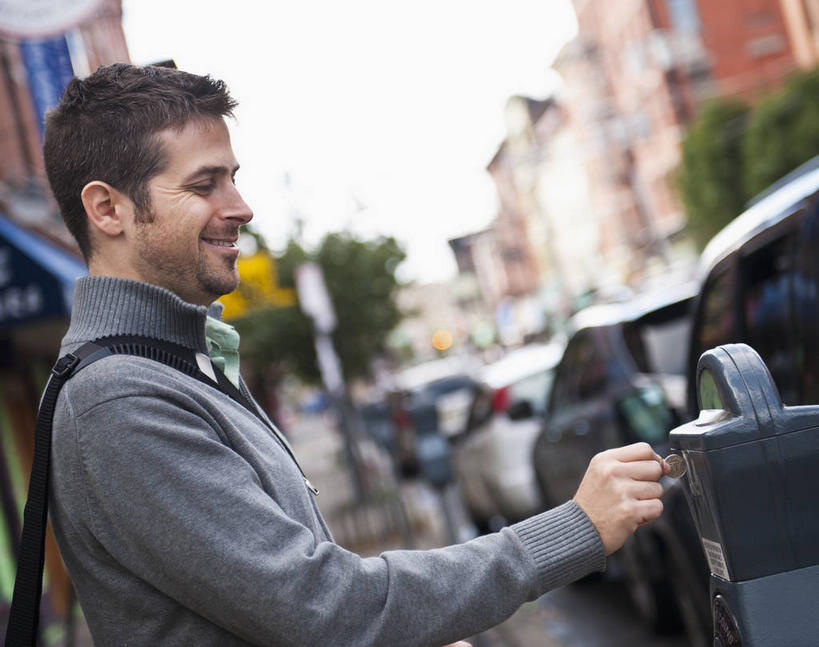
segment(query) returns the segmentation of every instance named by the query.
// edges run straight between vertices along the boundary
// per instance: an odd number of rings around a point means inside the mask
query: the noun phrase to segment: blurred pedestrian
[[[183,347],[194,355],[205,381],[156,360],[129,355],[109,355],[78,372],[64,387],[58,400],[53,433],[52,524],[87,621],[97,645],[283,645],[440,646],[478,633],[506,619],[524,602],[606,566],[606,556],[619,548],[636,527],[662,514],[660,477],[668,466],[644,443],[604,452],[593,460],[574,500],[501,531],[440,550],[388,552],[365,559],[336,545],[318,509],[314,491],[285,440],[259,410],[239,375],[238,333],[220,320],[221,307],[215,300],[238,286],[236,238],[253,216],[234,184],[238,167],[225,122],[236,105],[222,82],[172,69],[117,64],[70,82],[59,105],[48,115],[44,147],[48,177],[66,223],[88,261],[89,275],[77,281],[70,327],[62,342],[62,353],[73,351],[90,340],[129,334]]]

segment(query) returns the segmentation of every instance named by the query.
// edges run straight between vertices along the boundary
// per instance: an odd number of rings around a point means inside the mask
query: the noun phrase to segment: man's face
[[[141,280],[169,289],[188,302],[207,306],[217,298],[234,290],[239,282],[236,260],[239,252],[236,243],[240,226],[252,220],[252,213],[236,189],[234,178],[238,165],[231,146],[227,127],[222,119],[207,119],[189,123],[180,132],[170,128],[158,134],[168,162],[164,171],[150,180],[148,186],[151,202],[149,214],[144,214],[134,222],[132,265]]]

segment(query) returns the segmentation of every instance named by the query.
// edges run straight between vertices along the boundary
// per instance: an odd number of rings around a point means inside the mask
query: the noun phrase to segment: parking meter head
[[[768,369],[757,353],[745,344],[730,344],[707,351],[700,358],[696,373],[700,413],[697,419],[673,430],[669,435],[670,447],[685,458],[688,469],[683,486],[712,573],[727,581],[742,581],[819,563],[819,516],[815,514],[815,493],[819,485],[819,470],[815,469],[819,455],[819,406],[784,407]]]

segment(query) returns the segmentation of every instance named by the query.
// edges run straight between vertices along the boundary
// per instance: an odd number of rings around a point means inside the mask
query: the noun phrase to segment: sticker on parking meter
[[[726,564],[722,547],[719,543],[702,537],[702,542],[705,554],[711,573],[720,577],[725,580],[730,580],[730,576]]]

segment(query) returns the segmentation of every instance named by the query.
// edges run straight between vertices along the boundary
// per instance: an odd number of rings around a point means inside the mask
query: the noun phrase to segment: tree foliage
[[[784,90],[760,102],[753,110],[743,142],[746,193],[750,196],[756,195],[789,172],[819,153],[819,72],[794,75],[790,80]]]
[[[685,136],[682,147],[681,192],[686,211],[688,230],[699,246],[703,246],[720,229],[743,210],[746,198],[742,168],[742,136],[745,130],[749,109],[740,102],[718,101],[705,106],[698,119]]]
[[[680,175],[680,187],[688,221],[688,229],[701,247],[727,223],[743,211],[748,201],[801,164],[819,153],[819,70],[794,75],[783,89],[763,99],[752,108],[736,101],[726,100],[717,101],[706,106],[683,140],[682,165]]]
[[[333,341],[346,379],[367,376],[372,359],[384,350],[388,333],[400,322],[401,314],[395,300],[398,284],[395,275],[396,268],[405,257],[404,251],[394,238],[382,238],[366,241],[359,240],[348,233],[334,233],[326,235],[315,254],[308,253],[298,241],[290,240],[282,256],[277,259],[280,285],[284,287],[295,287],[294,274],[297,267],[310,259],[321,267],[338,323],[333,335]],[[316,361],[311,322],[299,307],[294,307],[256,311],[234,322],[242,337],[242,356],[258,366],[283,362],[288,369],[306,381],[316,384],[321,379]]]

